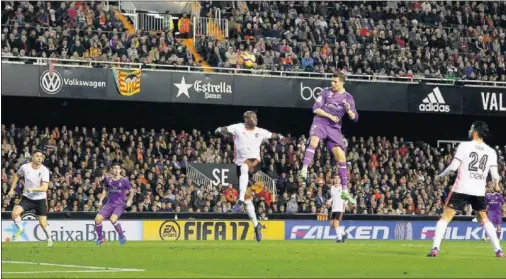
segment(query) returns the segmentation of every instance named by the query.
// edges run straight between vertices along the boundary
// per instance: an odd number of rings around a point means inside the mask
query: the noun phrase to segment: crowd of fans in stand
[[[337,70],[352,73],[410,77],[414,76],[492,81],[506,81],[506,67],[504,59],[506,52],[506,1],[479,2],[431,1],[393,1],[371,2],[349,1],[336,2],[330,1],[319,2],[247,1],[249,10],[244,12],[228,7],[232,1],[221,2],[213,1],[209,3],[203,1],[201,16],[212,15],[216,5],[225,12],[222,17],[229,20],[229,38],[222,41],[200,35],[195,42],[198,52],[211,66],[232,68],[243,67],[237,53],[246,49],[257,56],[256,69],[270,71],[277,70],[333,73]],[[85,60],[106,60],[152,64],[197,66],[197,60],[177,37],[177,24],[172,24],[176,30],[164,30],[146,32],[139,30],[133,35],[128,35],[121,22],[100,2],[48,2],[40,1],[35,5],[25,2],[2,2],[2,56],[27,56],[80,59]]]
[[[8,193],[12,175],[31,155],[34,149],[43,149],[46,153],[45,165],[52,171],[48,192],[50,212],[73,211],[97,211],[99,196],[102,191],[103,180],[113,162],[121,162],[125,176],[129,177],[136,193],[131,211],[202,212],[230,212],[239,194],[232,186],[200,187],[185,176],[186,167],[189,162],[232,163],[233,148],[231,139],[197,131],[179,132],[162,129],[158,131],[143,129],[126,130],[122,128],[102,129],[79,127],[72,128],[62,127],[51,128],[2,126],[2,211],[9,211],[19,202],[22,191],[22,181],[16,187],[17,196],[9,200]],[[349,189],[357,199],[357,206],[347,205],[346,212],[356,214],[420,214],[435,215],[441,213],[452,181],[447,179],[438,183],[433,180],[434,176],[451,162],[454,149],[450,146],[435,148],[423,143],[406,142],[403,138],[352,138],[348,139]],[[284,144],[273,140],[262,147],[262,170],[277,181],[277,198],[260,185],[253,185],[255,206],[263,219],[266,213],[316,213],[325,214],[328,186],[333,184],[336,167],[330,160],[330,154],[322,144],[316,153],[314,164],[310,166],[310,174],[307,181],[299,180],[298,173],[304,153],[306,139],[302,136]],[[506,147],[497,147],[501,177],[506,177],[505,162]],[[469,209],[462,214],[472,214]]]

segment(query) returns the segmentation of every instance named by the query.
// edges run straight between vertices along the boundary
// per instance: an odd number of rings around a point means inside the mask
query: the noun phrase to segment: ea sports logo
[[[175,221],[166,221],[160,226],[159,231],[159,235],[161,240],[178,240],[181,234],[181,230],[179,224]]]
[[[449,105],[434,103],[431,103],[427,104],[420,104],[419,106],[419,110],[423,112],[448,112],[450,111],[450,107]]]
[[[308,101],[312,99],[314,99],[315,100],[319,95],[320,97],[321,91],[324,90],[320,87],[311,88],[307,86],[305,88],[302,81],[300,84],[300,90],[301,98],[304,100]]]
[[[51,95],[56,94],[62,89],[63,85],[63,79],[60,73],[56,71],[52,71],[46,70],[47,71],[43,72],[40,78],[40,85],[44,92]]]

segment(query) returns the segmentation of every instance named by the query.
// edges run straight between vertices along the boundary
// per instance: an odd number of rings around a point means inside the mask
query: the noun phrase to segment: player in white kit
[[[261,241],[262,237],[261,232],[262,225],[258,223],[252,199],[245,199],[248,184],[250,176],[259,171],[261,166],[260,149],[261,145],[264,140],[277,139],[284,141],[284,137],[261,128],[257,127],[257,116],[255,112],[251,111],[244,112],[244,123],[240,123],[218,128],[215,132],[221,134],[231,134],[234,138],[234,163],[237,165],[239,178],[239,201],[234,207],[234,211],[239,212],[242,204],[246,206],[246,210],[255,227],[255,235],[257,241]]]
[[[21,216],[24,212],[33,210],[37,216],[41,227],[46,235],[49,247],[53,247],[53,242],[51,238],[51,232],[47,222],[47,194],[50,172],[42,163],[44,159],[44,155],[42,151],[36,150],[32,157],[32,162],[28,163],[22,165],[13,177],[9,194],[10,197],[14,196],[14,191],[21,175],[24,179],[24,190],[20,203],[13,208],[12,214],[12,218],[18,229],[14,237],[14,241],[24,233],[24,228],[21,221]]]
[[[462,212],[469,203],[476,212],[477,221],[480,221],[483,227],[490,239],[497,257],[504,257],[493,223],[488,219],[486,209],[487,205],[485,200],[486,186],[488,173],[490,172],[494,186],[496,188],[500,180],[498,169],[497,152],[482,141],[489,132],[488,126],[485,122],[477,121],[472,124],[469,134],[471,141],[463,142],[459,144],[457,151],[450,165],[440,174],[436,178],[444,177],[458,170],[457,177],[450,193],[445,203],[445,207],[441,217],[437,224],[432,249],[427,256],[432,257],[436,257],[439,252],[441,242],[445,234],[448,225],[458,211]]]
[[[347,234],[339,226],[344,214],[345,210],[345,201],[341,198],[342,192],[342,188],[340,184],[340,177],[335,175],[334,181],[334,185],[330,186],[330,197],[327,201],[327,206],[331,207],[330,218],[330,225],[336,232],[337,237],[336,240],[337,243],[344,243],[347,239]]]

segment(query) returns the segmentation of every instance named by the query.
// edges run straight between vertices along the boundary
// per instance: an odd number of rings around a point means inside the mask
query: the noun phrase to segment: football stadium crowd
[[[9,200],[8,194],[12,174],[27,160],[36,149],[44,149],[46,156],[44,163],[51,172],[48,194],[50,212],[81,211],[96,211],[102,190],[104,177],[108,175],[109,167],[116,162],[121,163],[125,176],[130,178],[135,193],[133,206],[127,210],[137,212],[230,212],[238,197],[237,185],[209,187],[205,185],[198,186],[185,175],[188,163],[196,162],[211,163],[231,163],[233,159],[233,139],[195,130],[189,132],[161,129],[157,131],[143,128],[130,130],[119,128],[53,127],[21,127],[2,125],[2,211],[9,211],[19,202],[22,191],[22,181],[16,187],[16,196]],[[348,142],[349,191],[357,198],[357,206],[347,205],[346,212],[350,214],[386,214],[390,215],[413,214],[435,215],[440,214],[452,183],[452,178],[434,182],[434,176],[441,171],[451,162],[455,149],[450,145],[437,148],[421,142],[409,142],[401,137],[390,138],[378,137],[361,138],[349,137]],[[323,144],[318,148],[306,182],[298,178],[307,138],[301,136],[283,144],[274,140],[261,146],[262,171],[276,180],[277,196],[272,194],[261,184],[252,185],[254,202],[261,218],[265,219],[267,213],[303,213],[326,214],[327,191],[336,172],[336,164],[331,161],[329,152]],[[503,186],[506,178],[505,161],[506,147],[496,146]],[[469,207],[463,214],[472,214]]]
[[[506,1],[470,2],[448,1],[328,1],[318,2],[296,1],[247,1],[248,10],[231,9],[231,1],[202,1],[201,17],[214,14],[213,9],[220,8],[223,12],[222,18],[229,19],[229,38],[218,40],[212,37],[198,36],[195,43],[198,53],[211,67],[242,68],[240,54],[244,49],[256,55],[256,69],[268,71],[280,70],[331,73],[337,71],[382,76],[423,77],[493,81],[506,81],[506,67],[504,59],[506,52]],[[177,24],[169,24],[166,30],[147,31],[137,30],[132,36],[125,32],[125,26],[105,4],[97,1],[57,2],[46,1],[28,2],[2,1],[2,57],[14,57],[24,56],[131,62],[162,65],[184,65],[197,66],[199,63],[180,38],[192,36],[191,20],[180,18]]]

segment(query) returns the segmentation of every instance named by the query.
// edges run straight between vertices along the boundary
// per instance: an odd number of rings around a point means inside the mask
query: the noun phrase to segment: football
[[[249,68],[253,67],[256,63],[256,59],[255,55],[249,52],[244,52],[241,54],[241,58],[245,67]]]

